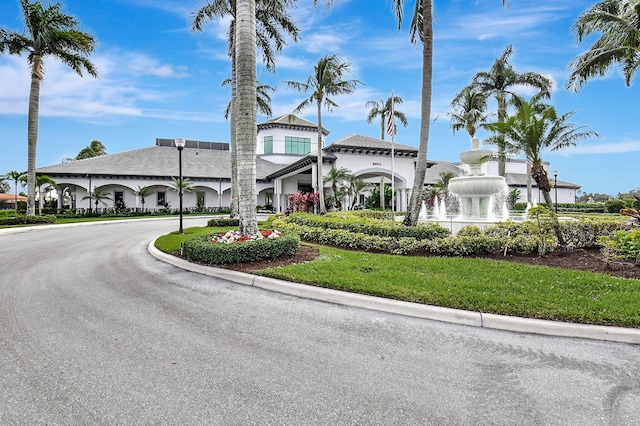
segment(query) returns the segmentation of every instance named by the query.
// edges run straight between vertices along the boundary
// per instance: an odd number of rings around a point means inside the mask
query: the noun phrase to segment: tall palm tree
[[[488,94],[482,92],[476,91],[466,86],[462,91],[457,94],[451,102],[451,106],[455,111],[448,114],[450,118],[450,127],[454,133],[460,130],[465,130],[470,136],[471,140],[475,138],[476,131],[478,127],[483,127],[490,115],[487,112],[487,106]]]
[[[150,196],[154,191],[150,188],[152,187],[146,186],[142,187],[138,186],[136,190],[133,191],[134,195],[139,196],[141,201],[143,212],[145,209],[145,202],[146,197]]]
[[[498,108],[497,113],[498,122],[504,122],[507,116],[507,105],[510,99],[517,96],[513,90],[519,86],[527,86],[538,90],[538,95],[549,99],[552,84],[550,80],[538,73],[534,72],[519,73],[515,71],[509,61],[509,59],[513,52],[512,46],[508,45],[503,52],[499,59],[498,57],[488,72],[479,72],[473,78],[470,87],[474,90],[479,91],[487,95],[491,95],[495,96]],[[505,145],[503,135],[499,134],[498,143],[498,173],[501,177],[505,175],[506,160]]]
[[[578,92],[590,77],[604,76],[616,63],[620,65],[625,78],[625,84],[629,87],[636,72],[640,67],[640,0],[605,0],[597,3],[579,17],[573,27],[577,35],[578,43],[594,33],[601,33],[600,37],[592,45],[588,51],[576,57],[570,64],[572,71],[565,86]]]
[[[433,0],[415,0],[409,32],[411,41],[414,44],[418,39],[423,43],[422,56],[422,93],[420,139],[412,192],[408,209],[402,224],[415,226],[418,220],[427,166],[427,153],[431,114],[432,80],[433,56]],[[392,0],[391,5],[398,22],[398,29],[400,29],[404,18],[404,0]],[[333,0],[324,0],[327,7],[332,6]],[[315,7],[319,0],[314,0]],[[507,0],[502,0],[503,7]]]
[[[107,155],[107,151],[105,146],[98,140],[93,140],[90,145],[82,149],[75,158],[75,160],[79,160],[83,159],[92,158],[100,156]]]
[[[43,189],[47,188],[50,190],[58,184],[50,176],[44,175],[40,175],[42,176],[37,176],[36,181],[36,186],[38,189],[39,198],[38,196],[38,214],[42,216],[42,210],[44,199],[44,191]]]
[[[25,172],[21,172],[13,170],[13,171],[8,172],[5,176],[5,178],[14,182],[15,201],[15,205],[16,211],[17,213],[17,207],[18,187],[18,183],[28,174]]]
[[[44,57],[51,56],[57,58],[81,76],[85,70],[89,75],[96,77],[97,73],[95,66],[91,63],[87,57],[95,48],[95,42],[94,37],[77,29],[79,22],[73,17],[62,12],[60,2],[44,8],[40,1],[19,0],[22,10],[22,16],[25,26],[25,33],[9,32],[5,30],[0,31],[0,52],[8,50],[10,54],[20,55],[26,52],[31,74],[31,82],[28,112],[28,165],[27,169],[28,183],[27,215],[35,215],[36,159],[38,132],[39,100],[41,82],[44,76]]]
[[[552,206],[552,201],[550,196],[551,186],[548,175],[543,165],[542,152],[546,150],[551,152],[570,147],[576,146],[578,141],[592,137],[599,137],[595,131],[584,130],[584,126],[577,127],[568,121],[575,113],[574,111],[559,115],[553,106],[542,104],[534,97],[532,100],[519,102],[516,113],[503,122],[492,123],[488,125],[491,129],[504,134],[507,150],[514,152],[522,152],[531,164],[530,174],[543,194],[547,206]],[[556,234],[561,245],[565,244],[557,226]],[[488,143],[499,143],[498,135],[488,139]]]
[[[232,17],[228,33],[228,49],[231,60],[231,77],[229,81],[231,88],[231,98],[230,105],[225,113],[225,118],[229,116],[230,126],[230,139],[232,163],[231,168],[232,174],[231,181],[231,215],[235,216],[238,210],[239,190],[237,164],[237,131],[236,110],[235,106],[237,93],[236,56],[237,37],[236,24],[237,20],[236,13],[237,0],[210,0],[193,14],[192,31],[202,31],[205,23],[212,19],[230,16]],[[297,2],[297,0],[258,0],[253,2],[256,16],[254,24],[257,33],[254,38],[258,44],[257,46],[261,51],[265,67],[270,71],[275,71],[275,51],[279,52],[286,44],[285,33],[297,42],[299,35],[299,30],[287,12],[287,8]],[[265,99],[262,95],[268,90],[266,85],[264,92],[258,87],[258,108],[262,111]]]
[[[381,139],[384,140],[386,131],[385,121],[392,110],[391,105],[393,98],[393,109],[394,117],[398,119],[402,123],[405,128],[408,124],[408,121],[404,113],[396,108],[396,105],[399,105],[403,103],[403,98],[396,96],[390,97],[386,100],[374,101],[369,101],[365,104],[366,108],[369,108],[369,113],[366,120],[367,123],[372,123],[378,116],[380,120]]]
[[[315,104],[317,111],[318,128],[317,145],[317,190],[319,194],[319,207],[321,215],[326,212],[324,200],[322,165],[323,161],[322,156],[322,105],[330,112],[340,106],[329,97],[337,95],[353,93],[358,85],[362,84],[359,80],[345,78],[351,71],[351,64],[334,55],[323,56],[314,67],[314,73],[308,76],[305,82],[286,81],[287,86],[291,89],[304,93],[312,92],[310,97],[301,102],[295,109],[293,113],[298,113],[310,106]]]

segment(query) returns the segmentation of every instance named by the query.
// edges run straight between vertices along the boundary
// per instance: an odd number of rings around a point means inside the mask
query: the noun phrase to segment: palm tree
[[[37,176],[36,181],[36,185],[38,189],[38,195],[39,193],[38,202],[38,214],[42,216],[42,210],[44,199],[44,194],[43,187],[50,189],[56,186],[58,184],[52,178],[46,175],[40,175],[42,176]]]
[[[455,96],[451,103],[454,112],[448,114],[450,118],[450,127],[455,135],[455,131],[465,130],[473,141],[478,126],[483,127],[490,115],[486,113],[487,107],[488,94],[476,91],[466,86],[462,91]]]
[[[393,109],[394,117],[398,119],[402,123],[404,127],[407,127],[408,123],[407,119],[404,113],[396,108],[396,105],[399,105],[403,103],[402,97],[394,96],[388,98],[385,102],[384,100],[376,101],[368,101],[365,106],[370,109],[366,121],[367,123],[371,123],[378,117],[380,117],[381,135],[381,139],[384,140],[386,131],[385,120],[391,111],[391,104],[393,98]]]
[[[182,188],[182,193],[192,193],[194,189],[194,183],[188,178],[182,178],[182,186],[179,178],[172,177],[171,187],[170,189],[175,192],[180,192],[180,188]]]
[[[357,177],[354,175],[349,176],[349,181],[348,192],[349,196],[353,198],[350,209],[353,210],[357,203],[360,195],[363,191],[370,189],[371,184],[367,183],[363,178]]]
[[[94,66],[87,57],[95,49],[95,42],[94,37],[77,29],[79,23],[74,17],[64,14],[61,10],[62,6],[59,2],[45,8],[40,1],[19,0],[22,10],[22,15],[26,29],[25,34],[0,30],[0,52],[7,50],[11,54],[21,55],[26,52],[31,74],[31,83],[29,99],[28,120],[28,165],[27,170],[28,184],[27,215],[35,215],[36,156],[38,133],[39,99],[41,82],[44,76],[44,57],[51,56],[57,58],[70,67],[82,77],[83,69],[90,75],[96,77],[97,72]]]
[[[318,130],[317,143],[317,190],[319,194],[319,204],[320,214],[324,214],[326,210],[324,200],[322,165],[322,129],[322,105],[330,112],[339,107],[329,96],[353,93],[358,85],[363,83],[355,79],[345,79],[346,75],[351,73],[351,65],[334,54],[322,57],[314,67],[314,73],[308,76],[305,82],[286,81],[287,86],[291,89],[304,93],[311,92],[311,96],[303,101],[295,108],[294,113],[299,113],[304,109],[315,104],[317,109]]]
[[[138,186],[136,190],[133,191],[135,195],[140,197],[143,212],[145,209],[145,198],[149,196],[154,192],[151,188],[152,187],[146,186],[142,187]]]
[[[337,169],[334,167],[332,167],[328,175],[323,177],[323,183],[331,183],[332,191],[335,201],[336,207],[339,208],[340,200],[338,192],[338,185],[344,186],[344,183],[349,180],[352,175],[350,170],[343,167]]]
[[[18,183],[28,174],[25,172],[21,172],[13,170],[13,171],[8,172],[5,176],[5,178],[14,182],[15,198],[15,203],[16,213],[17,211],[17,207],[18,187]]]
[[[232,163],[231,168],[232,174],[231,181],[231,217],[236,216],[238,209],[239,192],[237,134],[236,106],[237,100],[237,69],[236,52],[238,47],[237,38],[237,4],[237,0],[211,0],[193,14],[192,31],[202,31],[204,23],[215,18],[232,17],[228,34],[228,49],[231,60],[231,102],[224,117],[229,117],[230,125],[230,139]],[[267,70],[275,71],[275,51],[280,51],[287,44],[282,32],[286,32],[294,41],[298,40],[298,28],[287,13],[287,7],[293,4],[298,0],[251,0],[252,6],[255,11],[255,19],[253,23],[254,32],[258,31],[253,37],[262,53],[263,60]],[[262,91],[258,87],[258,108],[263,112],[266,91]],[[257,233],[257,221],[255,227]]]
[[[519,103],[515,115],[508,117],[506,121],[489,124],[489,127],[505,136],[506,149],[515,152],[523,152],[531,166],[530,174],[541,191],[548,207],[553,204],[550,196],[551,186],[547,172],[544,168],[541,154],[543,150],[555,151],[570,147],[576,146],[578,141],[591,137],[599,137],[596,132],[583,130],[584,126],[578,127],[567,121],[576,113],[574,111],[559,115],[553,106],[541,104],[536,97],[529,101],[523,101]],[[565,245],[558,226],[556,227],[556,234],[561,245]],[[499,143],[498,135],[486,140],[490,143]]]
[[[79,160],[89,158],[106,155],[107,153],[106,148],[101,142],[97,140],[93,140],[90,145],[82,149],[79,153],[75,158],[75,160]]]
[[[625,78],[625,85],[630,86],[635,73],[640,67],[640,3],[636,0],[605,0],[597,3],[579,17],[573,27],[574,31],[577,33],[578,43],[594,33],[601,33],[600,38],[595,41],[588,51],[576,57],[570,64],[572,72],[566,83],[566,87],[578,92],[588,79],[592,77],[603,76],[616,64],[620,65]]]
[[[508,45],[503,52],[500,58],[496,59],[489,72],[479,72],[473,78],[470,87],[474,90],[479,91],[487,95],[494,95],[496,99],[498,107],[497,114],[498,122],[504,122],[507,116],[507,104],[513,97],[517,96],[513,90],[516,86],[524,86],[531,87],[538,90],[538,95],[545,98],[549,98],[552,84],[550,80],[538,73],[533,72],[517,73],[510,64],[509,59],[513,52],[512,46]],[[505,149],[504,136],[500,134],[497,144],[498,148],[498,173],[501,177],[505,175],[506,156]]]
[[[90,199],[88,200],[94,200],[95,208],[95,212],[98,213],[98,204],[101,203],[105,206],[107,206],[106,200],[110,200],[112,199],[107,191],[102,191],[99,187],[95,187],[92,192],[88,195],[83,197],[82,200]]]

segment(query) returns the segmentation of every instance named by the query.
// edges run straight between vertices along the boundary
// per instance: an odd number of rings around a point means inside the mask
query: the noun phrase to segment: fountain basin
[[[503,191],[506,187],[506,185],[504,177],[498,176],[464,176],[453,178],[449,181],[448,188],[450,192],[457,194],[461,197],[487,197],[493,194]]]
[[[478,149],[476,150],[467,151],[459,153],[460,160],[464,163],[469,165],[482,164],[488,162],[490,158],[494,151],[488,150],[482,150]]]

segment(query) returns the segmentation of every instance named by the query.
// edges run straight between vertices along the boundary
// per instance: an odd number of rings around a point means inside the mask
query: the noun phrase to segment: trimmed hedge
[[[182,248],[183,255],[190,261],[207,265],[218,265],[232,263],[240,263],[274,259],[282,256],[294,254],[298,248],[299,242],[299,238],[296,234],[290,233],[284,233],[280,238],[270,238],[226,244],[224,243],[212,243],[211,240],[215,234],[203,235],[196,236],[189,239],[184,242]]]
[[[19,215],[17,216],[0,218],[0,226],[24,225],[39,224],[52,224],[56,222],[56,216],[52,215],[40,216],[23,216]]]
[[[475,226],[465,227],[454,236],[449,235],[449,231],[445,229],[444,237],[431,235],[427,238],[416,238],[424,235],[414,227],[402,227],[407,236],[391,236],[389,229],[396,229],[385,221],[373,221],[348,223],[344,217],[335,218],[305,214],[296,214],[284,219],[275,220],[279,229],[297,233],[302,240],[321,244],[338,246],[356,250],[375,251],[401,255],[416,254],[422,251],[437,255],[460,256],[489,253],[529,253],[553,251],[557,246],[557,241],[550,222],[537,222],[531,221],[515,222],[509,221],[500,223],[482,230]],[[631,228],[628,223],[622,223],[617,217],[604,219],[584,219],[560,222],[561,230],[569,248],[600,247],[600,237],[611,235],[617,231]],[[376,223],[381,228],[376,230]]]
[[[320,216],[308,213],[295,213],[286,218],[277,220],[277,227],[281,227],[280,223],[293,223],[300,225],[325,229],[332,229],[341,230],[375,236],[399,238],[408,237],[419,240],[441,238],[449,236],[451,234],[449,230],[436,223],[422,223],[414,227],[408,227],[392,220],[382,220],[369,218],[360,216],[351,212],[342,212]]]
[[[207,227],[234,227],[239,226],[239,219],[229,218],[212,218],[214,219],[210,219],[207,223]]]

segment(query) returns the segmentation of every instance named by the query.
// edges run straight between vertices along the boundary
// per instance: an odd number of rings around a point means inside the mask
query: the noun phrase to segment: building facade
[[[49,176],[55,181],[59,209],[83,210],[95,208],[95,199],[89,195],[97,188],[108,197],[98,202],[98,208],[113,208],[117,206],[142,209],[176,209],[180,200],[174,180],[179,176],[178,153],[172,139],[156,139],[155,146],[39,168],[36,174]],[[300,191],[307,192],[316,191],[318,126],[295,115],[285,115],[258,124],[256,168],[258,206],[281,213],[287,209],[289,196]],[[325,139],[329,132],[322,129],[323,158],[322,173],[325,177],[332,168],[344,168],[369,183],[391,185],[394,190],[393,204],[397,210],[406,210],[411,194],[418,151],[415,147],[356,134],[345,137],[325,146]],[[188,140],[182,154],[183,177],[191,182],[192,192],[182,194],[184,209],[221,209],[229,207],[231,187],[231,154],[228,143]],[[509,158],[505,179],[510,188],[520,190],[521,200],[526,201],[527,191],[526,161]],[[443,161],[429,161],[424,185],[434,185],[445,172],[460,175],[465,174],[464,165]],[[558,202],[575,202],[575,193],[580,186],[558,180]],[[486,174],[497,174],[497,163],[494,159],[484,166]],[[532,188],[533,200],[540,200],[534,181]],[[140,188],[147,188],[148,195],[143,199],[140,195]],[[323,189],[327,194],[331,184],[327,183]],[[345,205],[350,205],[352,200],[346,200]],[[555,200],[555,190],[551,198]]]

